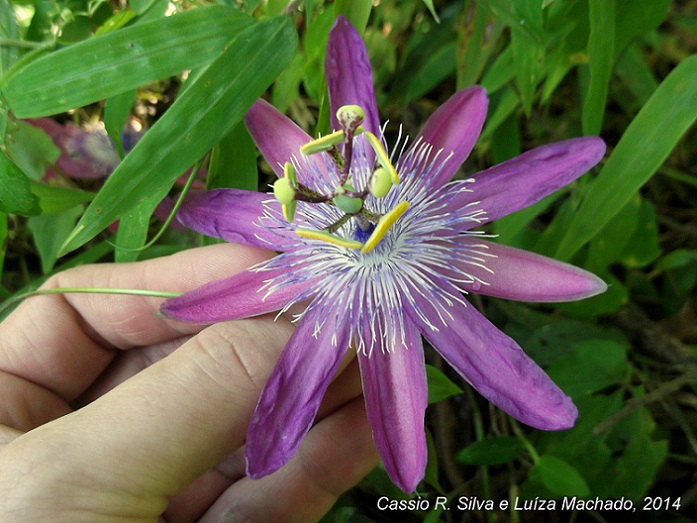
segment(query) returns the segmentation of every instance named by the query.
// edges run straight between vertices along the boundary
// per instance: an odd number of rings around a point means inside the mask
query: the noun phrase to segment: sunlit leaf
[[[250,26],[254,20],[237,10],[220,6],[212,6],[192,10],[156,21],[135,25],[92,38],[44,56],[30,63],[9,78],[3,89],[8,103],[17,117],[22,118],[51,115],[86,105],[168,76],[206,64],[218,56],[228,42],[237,34]]]
[[[590,81],[584,102],[582,123],[584,135],[598,135],[601,129],[614,59],[615,27],[615,0],[589,0],[590,24],[591,29],[588,45],[588,52],[590,72]]]
[[[76,227],[63,249],[64,254],[82,245],[114,221],[154,193],[172,184],[177,177],[199,159],[239,122],[251,105],[290,61],[295,51],[296,35],[290,19],[284,16],[259,22],[244,32],[229,44],[219,58],[208,67],[144,136],[111,175]]]
[[[614,217],[660,166],[686,130],[691,126],[697,117],[697,54],[682,62],[669,74],[629,126],[591,187],[562,237],[557,249],[556,258],[568,259],[596,234],[610,220]]]

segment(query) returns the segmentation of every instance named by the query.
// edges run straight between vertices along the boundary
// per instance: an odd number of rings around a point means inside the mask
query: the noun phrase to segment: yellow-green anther
[[[346,105],[339,108],[336,113],[337,119],[342,129],[349,131],[350,135],[355,135],[356,130],[365,119],[365,112],[359,105]]]
[[[365,134],[368,142],[375,152],[378,163],[389,172],[394,184],[399,184],[400,180],[396,171],[390,160],[388,155],[379,139],[371,132],[366,131]]]
[[[382,167],[378,167],[373,173],[369,182],[369,190],[372,195],[377,198],[382,198],[388,193],[393,184],[391,173],[386,169]]]
[[[291,202],[295,200],[296,191],[291,180],[287,177],[277,179],[273,186],[274,195],[279,202],[285,205],[289,204]]]
[[[293,222],[297,206],[297,201],[293,200],[287,204],[282,204],[282,212],[285,218],[289,223]]]
[[[362,243],[357,241],[340,237],[323,230],[319,230],[303,228],[299,228],[295,230],[297,235],[304,238],[320,240],[331,244],[351,249],[358,249],[364,246]]]
[[[409,206],[409,202],[403,201],[396,206],[390,211],[381,217],[372,233],[361,249],[361,253],[364,254],[369,252],[374,249],[383,238],[391,226],[405,213]]]
[[[299,149],[303,154],[308,155],[326,151],[337,145],[341,144],[344,139],[344,134],[343,130],[339,130],[327,135],[323,136],[304,145]]]
[[[361,198],[349,197],[343,194],[337,194],[332,200],[335,206],[342,211],[347,214],[354,214],[359,212],[363,206],[363,201]]]
[[[291,181],[292,187],[296,187],[298,182],[297,177],[297,173],[292,163],[286,162],[284,165],[284,177]]]

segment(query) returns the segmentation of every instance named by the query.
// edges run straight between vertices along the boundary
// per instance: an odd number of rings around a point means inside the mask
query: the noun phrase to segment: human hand
[[[276,473],[255,481],[244,476],[243,446],[249,421],[264,383],[294,327],[286,318],[261,317],[215,324],[208,327],[180,324],[155,316],[161,300],[155,298],[93,294],[55,294],[28,299],[0,325],[0,520],[28,522],[114,522],[315,521],[328,511],[338,496],[357,482],[378,462],[364,408],[355,360],[348,363],[327,392],[316,423],[292,460]],[[169,257],[131,264],[110,264],[80,267],[55,275],[44,287],[117,287],[185,291],[241,270],[269,256],[265,251],[226,244],[186,251]]]

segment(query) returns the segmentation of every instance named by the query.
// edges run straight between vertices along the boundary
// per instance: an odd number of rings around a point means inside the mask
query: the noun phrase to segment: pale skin
[[[61,294],[28,298],[0,326],[0,521],[93,523],[110,522],[304,522],[320,520],[340,494],[358,482],[378,461],[364,409],[356,361],[349,361],[328,390],[314,426],[291,461],[274,474],[255,481],[245,477],[242,449],[248,424],[265,381],[294,327],[287,318],[270,315],[246,320],[224,322],[207,327],[178,323],[155,316],[162,300],[157,298],[92,294]],[[266,251],[227,244],[189,250],[170,257],[131,264],[106,264],[76,268],[54,276],[45,286],[134,288],[181,292],[232,274],[270,256]]]

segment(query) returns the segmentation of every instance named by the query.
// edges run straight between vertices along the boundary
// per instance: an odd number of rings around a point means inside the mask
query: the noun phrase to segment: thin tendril
[[[106,240],[108,244],[113,246],[116,249],[126,252],[141,252],[151,247],[160,239],[176,215],[193,183],[200,168],[201,163],[200,159],[194,166],[188,179],[177,199],[170,213],[160,229],[152,239],[143,246],[136,248],[132,248],[122,247]]]
[[[78,293],[89,294],[104,294],[127,295],[166,298],[172,298],[180,296],[183,293],[175,292],[146,290],[142,289],[110,288],[89,288],[67,287],[62,288],[38,289],[17,295],[7,300],[0,305],[0,316],[13,305],[28,298],[36,296],[58,294]]]

